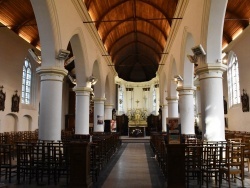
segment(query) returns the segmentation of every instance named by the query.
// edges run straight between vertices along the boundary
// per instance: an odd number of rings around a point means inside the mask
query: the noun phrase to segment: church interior
[[[250,187],[249,165],[250,151],[250,123],[249,108],[250,76],[249,72],[250,46],[250,0],[84,0],[4,0],[0,1],[0,75],[0,187],[44,186],[51,187],[166,187],[209,187],[213,186],[236,187]]]

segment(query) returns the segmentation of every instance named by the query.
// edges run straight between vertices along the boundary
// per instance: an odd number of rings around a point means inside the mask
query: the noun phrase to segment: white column
[[[61,133],[62,121],[61,123],[62,117],[62,91],[63,79],[66,74],[67,76],[67,70],[63,68],[55,67],[39,67],[36,72],[41,76],[40,97],[40,104],[39,127],[39,139],[42,140],[61,140]]]
[[[179,117],[178,110],[178,99],[176,98],[166,98],[166,99],[168,102],[168,117],[171,118],[177,118]]]
[[[90,97],[90,93],[92,90],[92,88],[86,87],[79,87],[75,86],[73,90],[75,91],[76,95],[76,100],[75,125],[75,134],[89,135],[89,113]]]
[[[104,105],[105,109],[105,115],[104,119],[107,120],[112,120],[112,116],[113,104],[106,104]]]
[[[203,139],[210,141],[225,141],[225,130],[224,115],[223,92],[222,74],[226,70],[227,66],[220,63],[210,64],[203,64],[196,69],[196,74],[199,75],[200,84],[201,104],[201,109],[202,123],[203,127],[202,129]]]
[[[166,104],[165,103],[162,107],[162,132],[166,132],[167,130],[166,124],[167,124],[166,118],[168,117],[168,105]]]
[[[104,101],[107,99],[103,98],[94,98],[94,132],[104,132]]]
[[[196,86],[196,116],[197,120],[196,118],[197,126],[198,126],[200,130],[202,130],[202,126],[201,111],[201,103],[200,90],[200,86]]]
[[[195,88],[191,87],[186,87],[180,86],[182,87],[178,87],[177,90],[179,93],[179,101],[180,115],[181,129],[181,133],[184,134],[195,134],[194,127],[194,99],[193,95],[194,91]]]

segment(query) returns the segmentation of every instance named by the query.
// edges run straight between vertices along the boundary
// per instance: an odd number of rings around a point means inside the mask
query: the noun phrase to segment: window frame
[[[228,56],[228,63],[227,78],[228,90],[228,94],[229,108],[241,103],[240,92],[239,74],[239,64],[237,56],[234,52],[231,51]]]
[[[24,104],[29,105],[31,104],[31,100],[32,84],[32,66],[30,60],[27,58],[26,57],[23,64],[22,75],[22,90],[21,103]]]

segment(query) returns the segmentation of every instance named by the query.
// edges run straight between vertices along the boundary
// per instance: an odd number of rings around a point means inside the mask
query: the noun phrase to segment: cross
[[[138,104],[140,101],[139,102],[137,98],[136,104],[137,102],[137,106],[138,108]]]

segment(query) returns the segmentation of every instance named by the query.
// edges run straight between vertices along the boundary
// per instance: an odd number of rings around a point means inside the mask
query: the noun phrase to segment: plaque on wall
[[[4,111],[5,107],[5,103],[6,93],[5,93],[2,91],[3,87],[2,85],[0,88],[0,111]]]
[[[17,89],[16,92],[15,90],[16,94],[12,96],[12,104],[11,111],[14,112],[19,112],[19,108],[20,96],[17,95],[17,91],[18,93]]]
[[[168,139],[168,144],[180,144],[181,142],[181,125],[179,123],[179,118],[167,118],[167,123]]]

